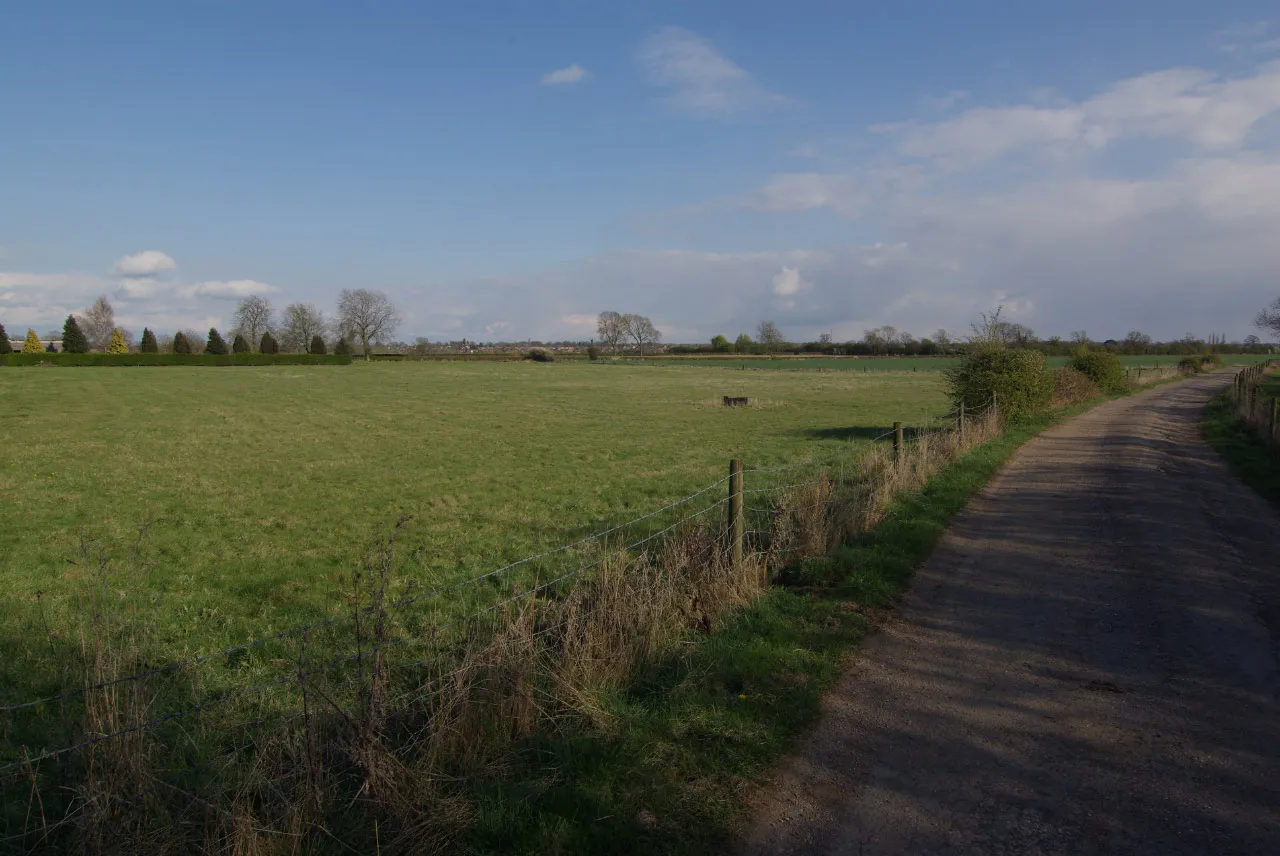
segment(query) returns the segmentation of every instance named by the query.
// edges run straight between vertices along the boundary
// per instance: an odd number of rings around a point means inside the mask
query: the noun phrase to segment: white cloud
[[[198,283],[190,288],[190,292],[193,296],[220,299],[236,300],[245,298],[250,296],[274,293],[279,290],[275,286],[252,280],[235,280],[231,281],[209,281]]]
[[[151,298],[161,293],[169,288],[168,284],[164,283],[159,280],[149,277],[138,277],[134,278],[124,278],[119,281],[115,294],[119,300],[129,300]]]
[[[784,266],[781,271],[772,277],[772,289],[774,294],[780,296],[792,296],[798,293],[804,284],[799,272],[798,268]]]
[[[667,27],[642,42],[638,61],[651,82],[659,86],[671,88],[672,94],[665,100],[675,109],[691,115],[703,117],[731,114],[786,102],[785,98],[760,86],[749,73],[720,53],[707,41],[692,31],[677,27]]]
[[[177,266],[176,262],[169,256],[162,252],[154,250],[147,250],[121,258],[115,265],[114,272],[119,275],[129,277],[143,277],[154,276],[163,272],[175,270]]]
[[[541,78],[541,85],[561,85],[581,82],[589,77],[589,71],[576,63],[567,67],[546,73]]]

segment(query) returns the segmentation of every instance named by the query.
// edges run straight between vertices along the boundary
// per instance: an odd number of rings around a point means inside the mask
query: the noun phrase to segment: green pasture
[[[775,358],[760,356],[732,357],[733,358],[700,356],[676,357],[672,356],[645,361],[660,364],[743,370],[836,371],[847,371],[863,373],[940,371],[960,363],[960,357],[806,357],[782,356]],[[1175,365],[1184,357],[1179,355],[1120,355],[1121,362],[1128,367],[1166,366]],[[1250,364],[1272,358],[1267,355],[1224,355],[1224,364]],[[1047,357],[1050,366],[1065,366],[1072,358],[1065,356]]]

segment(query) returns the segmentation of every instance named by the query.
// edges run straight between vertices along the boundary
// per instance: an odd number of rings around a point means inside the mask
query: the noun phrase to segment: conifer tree
[[[118,327],[112,331],[110,342],[107,349],[107,354],[120,355],[129,353],[129,347],[125,340],[123,333]]]
[[[352,353],[352,349],[345,337],[341,337],[335,347],[334,354],[341,356],[350,356]]]
[[[77,320],[74,315],[69,315],[64,325],[62,340],[62,348],[65,353],[87,353],[89,349],[89,343]]]
[[[272,334],[268,331],[263,334],[260,343],[259,351],[261,354],[274,355],[279,353],[279,346]]]
[[[243,335],[237,334],[233,340],[232,351],[236,354],[246,354],[252,352],[248,342]]]
[[[12,353],[13,349],[8,337],[8,335],[1,323],[0,326],[0,355]]]
[[[183,332],[180,331],[175,334],[173,345],[173,351],[175,354],[188,355],[192,354],[193,350],[191,343]]]
[[[159,353],[159,345],[154,333],[148,328],[144,328],[141,340],[140,351],[142,353],[154,354]]]
[[[206,347],[206,353],[216,355],[227,355],[229,352],[228,346],[216,328],[211,328],[209,332]]]
[[[312,338],[309,352],[314,355],[325,355],[327,351],[326,345],[322,336],[317,335]]]
[[[44,353],[44,348],[34,330],[29,328],[24,343],[22,351],[23,354],[40,354]]]

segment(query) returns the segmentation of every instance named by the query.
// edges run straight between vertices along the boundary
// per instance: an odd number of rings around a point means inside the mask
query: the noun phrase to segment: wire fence
[[[1280,397],[1268,393],[1268,380],[1280,365],[1280,361],[1271,360],[1246,367],[1236,374],[1231,393],[1231,398],[1240,419],[1254,431],[1265,444],[1273,448],[1280,447]]]
[[[757,598],[781,569],[804,556],[824,555],[842,539],[876,524],[901,492],[918,487],[942,466],[1001,431],[996,402],[972,412],[955,411],[914,426],[848,433],[839,452],[777,467],[743,468],[642,516],[457,582],[429,587],[393,580],[394,560],[406,519],[365,556],[350,611],[164,665],[147,665],[146,623],[102,598],[92,606],[75,686],[0,706],[0,850],[25,852],[55,845],[93,851],[97,835],[155,842],[157,836],[251,836],[323,813],[340,796],[354,807],[373,798],[411,815],[419,802],[439,821],[442,803],[422,795],[397,802],[385,794],[404,789],[407,770],[430,770],[429,783],[448,779],[562,716],[594,716],[589,690],[623,681],[633,668],[699,632],[709,632],[721,611]]]

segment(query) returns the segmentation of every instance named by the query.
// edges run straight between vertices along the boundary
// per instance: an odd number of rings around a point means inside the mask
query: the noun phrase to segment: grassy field
[[[657,364],[756,370],[807,371],[846,371],[862,373],[889,372],[923,372],[940,371],[959,363],[959,357],[797,357],[789,356],[772,359],[764,357],[730,358],[689,356],[660,358],[650,361]],[[1173,355],[1144,355],[1140,356],[1120,356],[1121,362],[1128,367],[1176,365],[1182,357]],[[1228,355],[1223,358],[1226,364],[1250,364],[1268,359],[1267,355]],[[1048,357],[1050,366],[1063,366],[1070,362],[1070,356]]]
[[[1280,507],[1280,446],[1267,444],[1254,430],[1245,425],[1236,412],[1228,393],[1223,393],[1210,402],[1206,409],[1202,428],[1207,441],[1221,454],[1239,477],[1259,494]],[[1264,399],[1280,399],[1280,373],[1267,377],[1259,390]]]
[[[396,573],[426,585],[480,574],[508,561],[652,510],[721,477],[731,456],[762,467],[826,454],[878,433],[894,421],[918,422],[948,409],[937,373],[767,373],[575,364],[374,364],[347,367],[12,369],[0,371],[0,491],[9,499],[0,509],[0,700],[18,700],[42,685],[39,673],[57,653],[41,643],[62,636],[103,556],[119,558],[141,545],[133,576],[112,586],[146,588],[158,658],[177,658],[239,642],[340,611],[363,547],[402,515],[413,514]],[[732,410],[717,406],[721,395],[751,396],[759,406]]]

